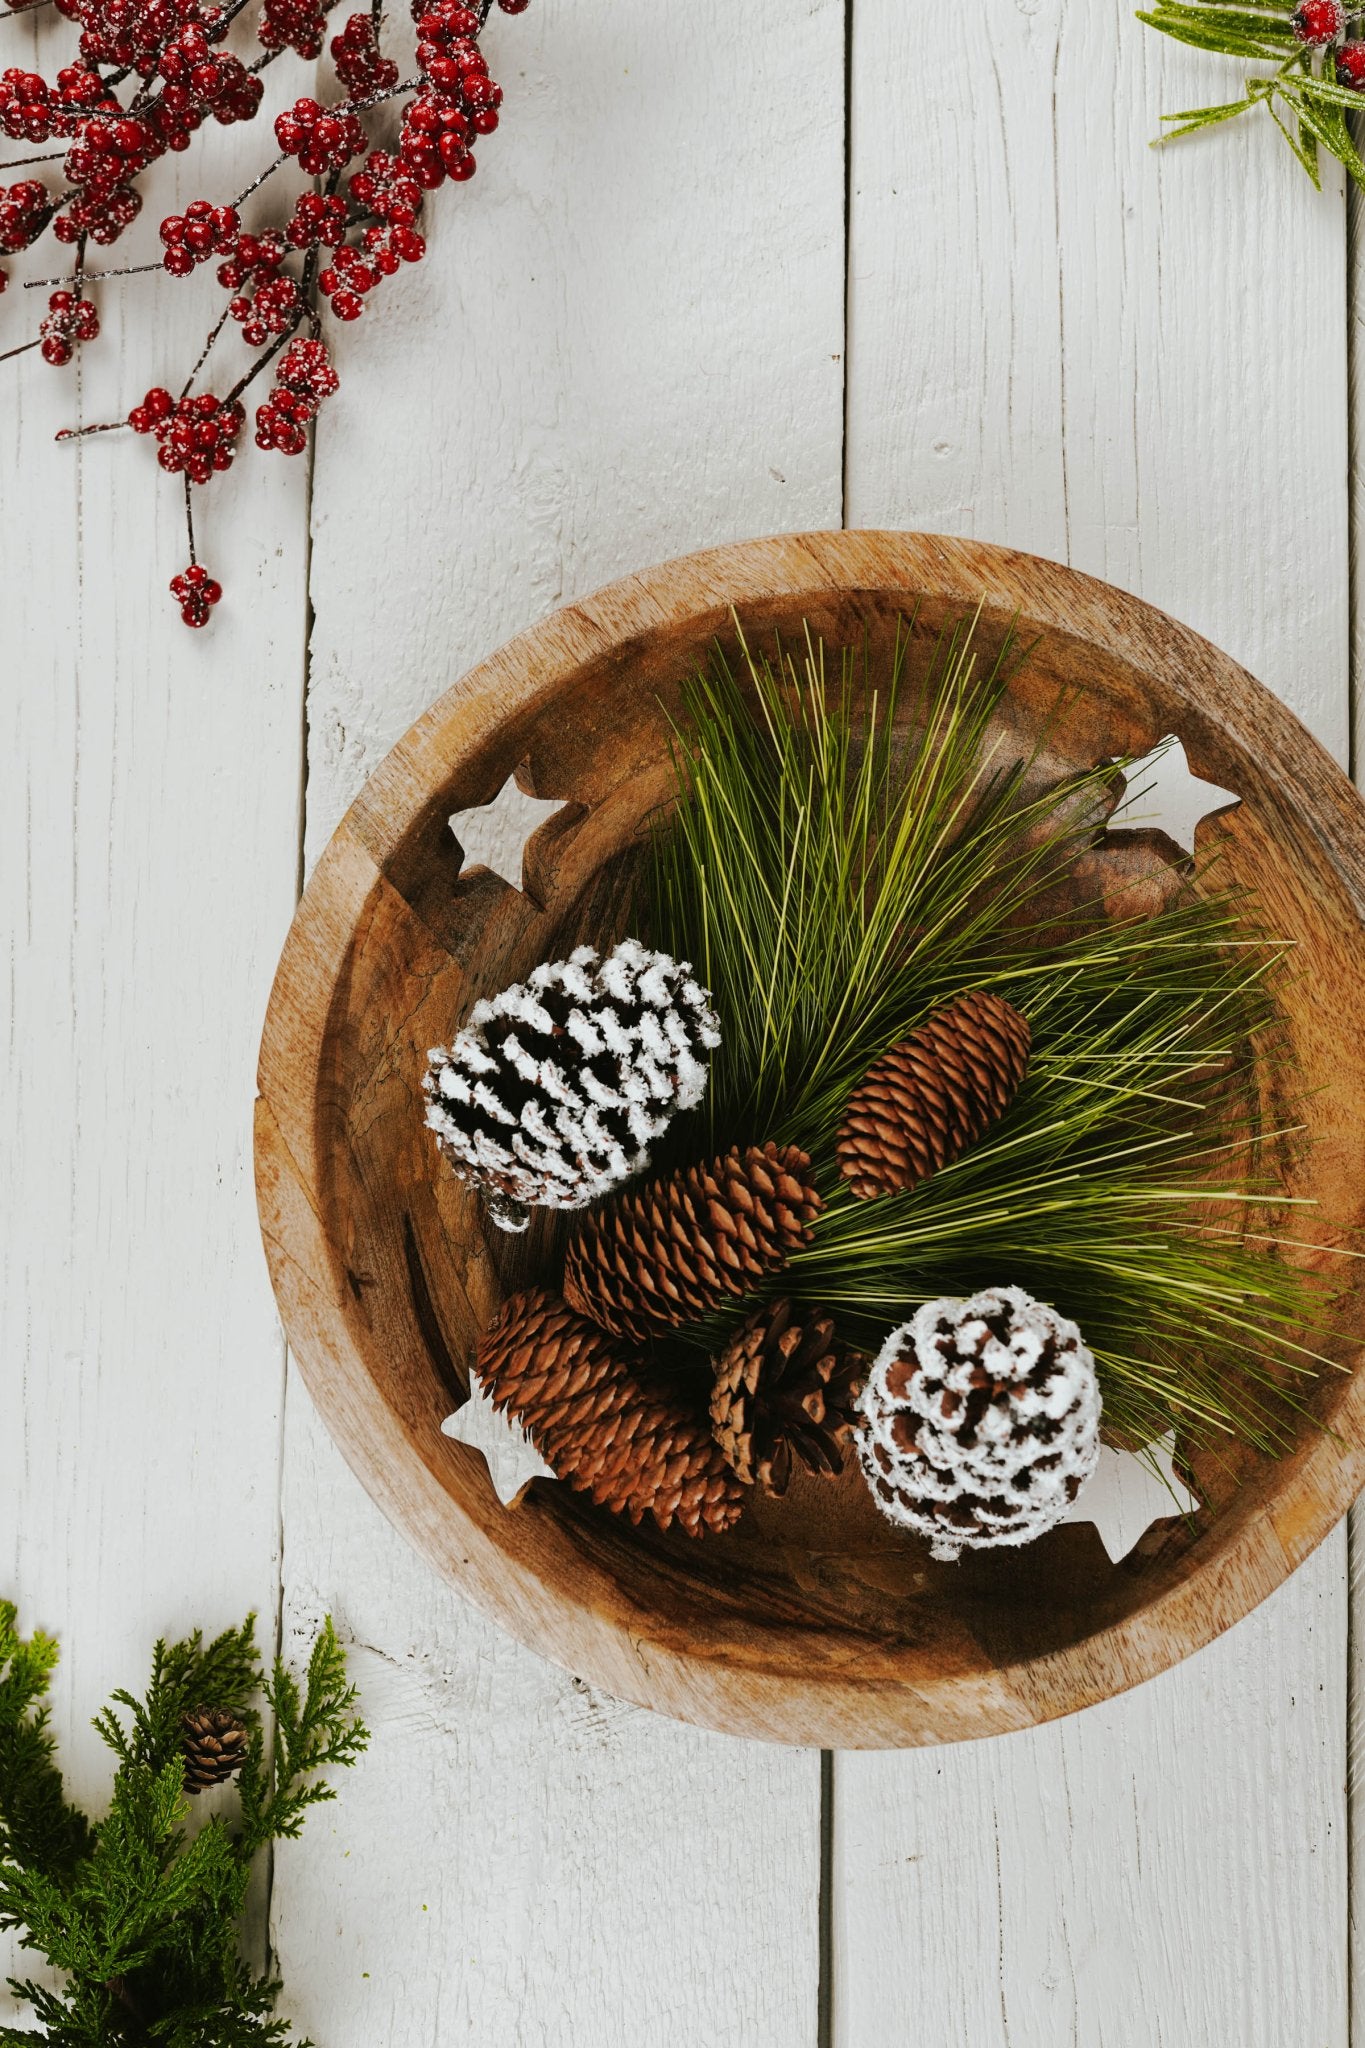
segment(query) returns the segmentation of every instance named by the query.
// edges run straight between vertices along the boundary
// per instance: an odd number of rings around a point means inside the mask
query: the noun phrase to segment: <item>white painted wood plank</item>
[[[1051,554],[1137,590],[1218,639],[1288,700],[1330,747],[1344,756],[1347,718],[1343,216],[1339,192],[1316,198],[1272,133],[1224,134],[1156,156],[1145,148],[1161,110],[1222,96],[1225,70],[1151,39],[1125,12],[995,0],[978,10],[905,10],[890,0],[855,0],[849,446],[849,521],[963,531]],[[885,2037],[889,2014],[912,2013],[918,2040],[967,2048],[1185,2048],[1216,2039],[1248,2048],[1333,2048],[1346,2041],[1344,1751],[1346,1624],[1341,1534],[1260,1612],[1198,1658],[1128,1698],[1050,1730],[957,1751],[839,1757],[835,1777],[834,2044],[850,2048]],[[914,121],[886,80],[907,80]]]
[[[113,1686],[140,1684],[156,1634],[223,1626],[260,1607],[270,1640],[277,1589],[278,1471],[284,1352],[259,1245],[251,1173],[251,1109],[260,1018],[294,899],[301,767],[306,537],[302,470],[251,452],[202,494],[202,553],[226,585],[218,617],[198,635],[184,628],[165,586],[185,562],[181,499],[146,443],[113,434],[57,449],[58,426],[120,416],[152,383],[189,370],[219,297],[208,278],[185,284],[140,279],[98,292],[105,328],[76,377],[26,356],[1,368],[0,461],[7,515],[0,628],[0,901],[6,1040],[0,1068],[0,1589],[63,1642],[55,1724],[76,1793],[100,1804],[110,1775],[88,1719]],[[214,168],[188,162],[157,182],[127,259],[154,254],[159,215],[205,189],[237,190],[260,159],[265,137],[234,129],[209,136]],[[24,310],[15,280],[0,307],[0,329],[13,339]],[[6,22],[8,61],[24,61],[32,32]],[[39,63],[72,32],[42,33]]]
[[[308,846],[312,858],[385,746],[463,669],[509,634],[616,573],[701,544],[782,527],[837,524],[840,514],[843,279],[843,14],[837,0],[644,10],[621,0],[539,0],[525,17],[495,24],[493,70],[508,88],[502,130],[480,153],[479,178],[431,206],[432,257],[367,316],[319,445],[314,525]],[[295,1384],[287,1410],[284,1513],[287,1625],[302,1630],[328,1604],[351,1639],[378,1738],[335,1817],[346,1859],[286,1851],[276,1868],[274,1931],[296,2021],[330,2048],[471,2040],[492,2048],[668,2048],[687,2038],[718,2048],[813,2048],[817,2037],[818,1757],[711,1738],[597,1698],[505,1637],[431,1577],[363,1499]]]

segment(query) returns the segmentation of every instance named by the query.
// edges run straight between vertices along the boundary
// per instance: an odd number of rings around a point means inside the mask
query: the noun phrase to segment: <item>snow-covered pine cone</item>
[[[962,1549],[1013,1546],[1030,1542],[1062,1520],[1098,1462],[1101,1401],[1092,1356],[1075,1325],[1016,1287],[997,1287],[963,1300],[948,1298],[928,1302],[889,1337],[873,1367],[859,1404],[863,1419],[856,1443],[872,1495],[888,1518],[930,1538],[934,1557],[955,1560]]]
[[[425,1080],[426,1120],[461,1178],[479,1189],[503,1228],[525,1228],[528,1207],[581,1208],[648,1165],[649,1145],[664,1133],[673,1115],[700,1102],[708,1081],[707,1053],[721,1042],[718,1020],[689,966],[627,937],[602,959],[592,947],[579,947],[567,959],[538,966],[526,980],[477,1003],[451,1047],[432,1050]]]

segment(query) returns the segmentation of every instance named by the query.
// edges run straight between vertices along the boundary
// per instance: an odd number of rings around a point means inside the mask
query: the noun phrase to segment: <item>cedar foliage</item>
[[[310,1807],[336,1796],[321,1774],[330,1766],[353,1764],[368,1741],[330,1617],[315,1640],[302,1684],[276,1658],[267,1673],[256,1648],[253,1617],[205,1644],[199,1631],[181,1642],[156,1644],[149,1686],[141,1699],[119,1690],[93,1723],[117,1761],[109,1812],[96,1824],[67,1801],[45,1703],[58,1646],[40,1631],[21,1639],[14,1604],[0,1600],[0,1929],[21,1931],[21,1946],[42,1956],[63,1981],[59,1990],[11,1978],[11,1991],[36,2015],[38,2029],[0,2025],[0,2043],[47,2043],[53,2048],[253,2048],[290,2042],[288,2024],[272,2015],[280,1983],[250,1971],[239,1954],[239,1926],[253,1861],[269,1840],[299,1835]],[[205,1701],[234,1711],[250,1730],[233,1819],[217,1811],[191,1833],[181,1748],[181,1716]]]

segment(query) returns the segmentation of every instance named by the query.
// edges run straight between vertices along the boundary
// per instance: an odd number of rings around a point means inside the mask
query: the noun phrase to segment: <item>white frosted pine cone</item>
[[[1061,1521],[1098,1463],[1101,1402],[1093,1358],[1074,1324],[1017,1287],[995,1287],[968,1298],[931,1300],[889,1337],[873,1366],[860,1401],[859,1454],[872,1495],[888,1518],[930,1539],[933,1557],[954,1561],[962,1549],[1015,1546],[1030,1542]]]
[[[708,1079],[707,1053],[721,1042],[718,1020],[689,966],[627,937],[603,958],[590,946],[535,969],[527,979],[477,1003],[451,1047],[432,1050],[424,1083],[427,1123],[462,1179],[481,1190],[502,1228],[524,1228],[529,1207],[581,1208],[647,1166],[650,1144],[662,1135],[674,1114],[700,1103]]]

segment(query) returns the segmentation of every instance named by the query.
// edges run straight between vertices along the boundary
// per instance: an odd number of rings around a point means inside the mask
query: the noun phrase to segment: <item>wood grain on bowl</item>
[[[857,1481],[759,1503],[734,1531],[698,1542],[631,1531],[554,1482],[536,1481],[518,1510],[501,1507],[480,1454],[440,1435],[482,1327],[504,1294],[538,1271],[563,1223],[545,1215],[520,1239],[494,1231],[442,1161],[422,1122],[420,1084],[428,1048],[449,1039],[475,1000],[578,941],[622,931],[635,855],[672,787],[666,737],[680,682],[717,639],[734,643],[733,607],[751,642],[802,630],[888,649],[902,617],[922,644],[981,604],[980,642],[987,655],[1013,624],[1037,647],[1001,711],[1024,747],[1051,713],[1048,773],[1148,748],[1175,731],[1195,771],[1243,799],[1202,828],[1221,847],[1223,876],[1253,885],[1267,925],[1299,948],[1284,1004],[1313,1141],[1287,1161],[1294,1194],[1314,1200],[1313,1235],[1344,1241],[1365,1213],[1365,1050],[1342,1023],[1365,1005],[1365,806],[1304,728],[1237,665],[1191,631],[1111,587],[1027,555],[933,536],[838,532],[779,538],[705,552],[619,582],[505,646],[433,705],[376,772],[340,826],[303,897],[282,958],[264,1033],[257,1114],[257,1178],[267,1253],[288,1332],[326,1422],[373,1497],[439,1569],[522,1639],[618,1695],[731,1732],[832,1747],[925,1744],[1026,1726],[1119,1692],[1205,1643],[1275,1588],[1325,1534],[1365,1482],[1365,1385],[1347,1371],[1323,1376],[1293,1450],[1274,1462],[1249,1453],[1193,1523],[1173,1521],[1116,1567],[1089,1526],[1064,1526],[1024,1552],[936,1566],[923,1546],[883,1523]],[[485,871],[462,875],[450,814],[485,803],[519,765],[537,797],[568,800],[528,847],[526,895]],[[1141,870],[1131,838],[1112,846],[1112,898],[1121,916]],[[1341,1365],[1354,1363],[1365,1321],[1357,1294],[1343,1303]]]

